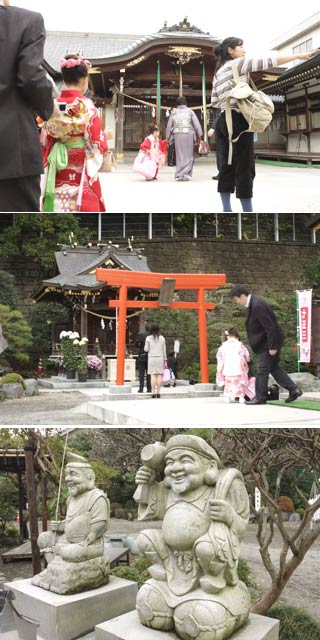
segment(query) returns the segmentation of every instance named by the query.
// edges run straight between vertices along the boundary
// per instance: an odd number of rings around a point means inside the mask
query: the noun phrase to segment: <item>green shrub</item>
[[[131,564],[130,566],[117,567],[111,570],[110,574],[124,579],[125,579],[134,581],[138,583],[139,589],[144,582],[150,578],[150,573],[149,575],[148,569],[153,563],[152,561],[141,555],[136,558]]]
[[[9,524],[11,525],[7,525],[2,529],[0,531],[0,547],[13,547],[19,544],[19,532],[18,528],[14,525]]]
[[[240,557],[239,559],[238,566],[237,570],[239,579],[243,582],[245,583],[248,588],[254,586],[254,583],[251,577],[251,570],[249,565],[246,560]]]
[[[20,374],[14,373],[8,373],[1,378],[0,381],[1,384],[20,383],[24,389],[25,391],[26,387],[25,382],[23,378]]]
[[[320,636],[320,623],[315,619],[310,616],[307,612],[300,608],[281,604],[275,604],[268,612],[269,617],[280,620],[280,633],[279,640],[319,640]]]

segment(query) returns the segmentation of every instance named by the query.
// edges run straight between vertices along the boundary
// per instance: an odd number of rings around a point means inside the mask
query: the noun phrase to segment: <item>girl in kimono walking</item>
[[[147,180],[156,180],[158,175],[159,169],[164,165],[166,153],[166,140],[159,140],[160,131],[156,124],[151,124],[149,129],[150,133],[149,134],[140,145],[140,150],[148,154],[150,158],[154,161],[155,165],[155,172],[154,176],[146,179]]]
[[[217,367],[216,382],[218,386],[224,386],[224,398],[225,402],[233,402],[237,397],[242,405],[245,401],[245,395],[252,399],[255,395],[255,377],[249,377],[249,363],[251,359],[249,351],[245,345],[240,341],[240,337],[236,329],[232,328],[225,332],[226,340],[217,351]]]
[[[85,97],[88,87],[88,70],[91,64],[78,54],[68,54],[60,62],[62,76],[66,87],[57,98],[61,115],[49,119],[42,127],[42,135],[44,146],[44,163],[46,170],[46,177],[43,192],[43,201],[42,210],[48,212],[105,212],[98,172],[103,162],[103,156],[107,149],[106,135],[103,131],[97,109],[91,99]]]

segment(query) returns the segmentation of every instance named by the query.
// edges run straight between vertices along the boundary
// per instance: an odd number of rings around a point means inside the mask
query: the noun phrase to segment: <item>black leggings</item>
[[[236,197],[241,199],[252,198],[253,192],[253,182],[255,175],[254,146],[253,133],[243,133],[240,137],[238,141],[232,144],[233,149],[232,164],[228,166],[228,158],[229,146],[228,133],[225,116],[225,111],[219,117],[216,123],[215,133],[216,135],[216,145],[217,165],[219,169],[218,192],[224,192],[233,193],[236,189]],[[236,138],[240,133],[248,128],[248,124],[242,114],[232,109],[233,132],[232,137]]]

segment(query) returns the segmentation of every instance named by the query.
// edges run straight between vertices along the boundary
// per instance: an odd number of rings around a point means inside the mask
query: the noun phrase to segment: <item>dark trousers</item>
[[[280,350],[275,356],[270,356],[269,352],[266,351],[259,354],[258,359],[258,373],[256,377],[256,398],[260,401],[266,401],[267,397],[268,383],[269,374],[273,374],[272,375],[280,386],[286,388],[290,393],[296,389],[296,385],[284,370],[279,366],[280,356]]]
[[[7,212],[40,212],[40,175],[35,176],[29,176],[18,178],[0,180],[0,211]]]
[[[232,144],[233,149],[232,164],[228,165],[229,142],[226,121],[224,111],[218,118],[215,131],[216,139],[216,146],[217,166],[219,171],[218,192],[223,192],[232,193],[236,190],[236,197],[245,199],[252,198],[253,192],[253,182],[255,175],[254,146],[253,133],[243,133],[240,137],[238,141]],[[248,124],[242,114],[232,110],[233,132],[232,138],[235,138],[242,132],[248,128]]]
[[[143,391],[144,385],[145,374],[147,374],[146,378],[147,386],[147,391],[151,393],[151,377],[147,372],[148,363],[147,358],[145,359],[140,359],[139,357],[138,364],[139,386],[139,391]]]

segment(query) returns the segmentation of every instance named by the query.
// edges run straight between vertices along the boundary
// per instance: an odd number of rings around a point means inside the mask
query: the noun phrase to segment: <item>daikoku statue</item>
[[[108,582],[109,576],[109,562],[104,550],[104,543],[103,536],[109,525],[110,504],[108,499],[102,490],[95,487],[95,475],[89,463],[82,457],[68,452],[69,463],[66,465],[65,480],[68,492],[66,520],[59,522],[55,521],[51,523],[51,531],[41,533],[38,539],[38,545],[45,553],[48,564],[48,568],[33,577],[32,584],[59,594],[72,594],[100,587]]]
[[[139,520],[163,519],[162,528],[145,530],[140,533],[137,539],[138,550],[155,563],[149,569],[151,577],[139,590],[137,598],[137,609],[140,620],[145,626],[164,631],[174,630],[182,640],[222,640],[227,638],[247,621],[251,604],[249,592],[245,584],[239,580],[237,573],[240,545],[247,525],[249,513],[249,500],[241,473],[237,469],[224,468],[215,450],[200,437],[191,435],[175,435],[165,445],[158,443],[144,447],[141,456],[143,463],[136,476],[138,487],[134,497],[139,504]]]

